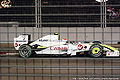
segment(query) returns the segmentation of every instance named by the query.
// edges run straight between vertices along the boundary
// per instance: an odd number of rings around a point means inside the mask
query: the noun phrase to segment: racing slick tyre
[[[89,54],[91,57],[98,58],[103,56],[103,47],[99,44],[94,44],[90,47],[89,52]]]
[[[28,45],[21,45],[18,51],[19,52],[19,56],[24,57],[22,58],[27,58],[31,56],[32,52],[32,48]]]
[[[93,41],[94,44],[101,44],[103,42],[97,41]]]

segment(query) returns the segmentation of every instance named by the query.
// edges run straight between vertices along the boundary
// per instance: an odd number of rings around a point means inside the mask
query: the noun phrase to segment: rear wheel
[[[32,52],[32,48],[28,45],[21,45],[19,49],[19,56],[24,57],[22,58],[27,58],[31,56]]]
[[[101,45],[97,44],[93,44],[90,48],[89,53],[90,56],[95,58],[102,57],[103,53],[103,47]]]

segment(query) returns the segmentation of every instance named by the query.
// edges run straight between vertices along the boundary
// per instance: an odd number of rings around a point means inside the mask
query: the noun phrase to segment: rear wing
[[[20,46],[24,44],[28,44],[30,41],[30,37],[32,37],[28,34],[24,34],[20,35],[16,38],[14,38],[14,46],[16,50],[18,50]]]

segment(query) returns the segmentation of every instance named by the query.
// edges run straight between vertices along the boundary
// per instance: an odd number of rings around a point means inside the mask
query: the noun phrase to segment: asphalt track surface
[[[120,80],[120,58],[98,58],[80,57],[53,57],[41,56],[24,59],[17,56],[1,56],[0,59],[0,80]]]

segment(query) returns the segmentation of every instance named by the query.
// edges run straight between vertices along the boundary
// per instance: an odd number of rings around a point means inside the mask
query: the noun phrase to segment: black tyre
[[[31,56],[32,54],[32,48],[28,45],[21,45],[18,51],[19,52],[19,56],[24,57],[22,58],[27,58]]]
[[[103,47],[99,44],[94,44],[90,47],[89,52],[89,54],[90,56],[96,58],[104,56],[103,55]]]
[[[93,41],[93,43],[98,44],[102,44],[102,42],[98,41]]]

